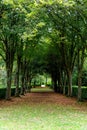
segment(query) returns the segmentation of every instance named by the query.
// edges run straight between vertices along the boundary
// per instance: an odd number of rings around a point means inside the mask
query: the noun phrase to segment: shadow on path
[[[14,97],[13,96],[11,101],[1,100],[0,103],[0,107],[9,106],[18,105],[22,105],[26,104],[24,105],[30,105],[28,106],[32,105],[36,106],[34,105],[40,105],[44,104],[45,105],[50,105],[48,104],[52,105],[65,106],[63,107],[72,106],[75,108],[78,108],[80,110],[86,110],[87,112],[87,102],[78,103],[76,99],[77,98],[73,98],[67,97],[66,96],[61,94],[55,93],[51,90],[50,91],[46,91],[46,89],[41,89],[41,92],[40,90],[38,91],[37,89],[37,92],[35,88],[35,90],[33,89],[34,90],[30,93],[25,94],[25,96],[21,96],[20,98]]]

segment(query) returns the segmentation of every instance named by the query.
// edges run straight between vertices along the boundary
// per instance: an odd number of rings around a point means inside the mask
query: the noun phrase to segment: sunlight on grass
[[[71,107],[65,107],[56,105],[48,104],[47,105],[45,104],[32,105],[28,104],[23,104],[23,105],[4,108],[0,108],[0,130],[34,130],[86,130],[87,128],[87,111],[79,111]]]
[[[42,87],[44,88],[38,87],[34,88],[33,89],[32,87],[31,92],[53,92],[53,90],[48,87]]]

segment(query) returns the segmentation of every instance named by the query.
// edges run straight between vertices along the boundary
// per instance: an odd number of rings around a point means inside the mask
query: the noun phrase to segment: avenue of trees
[[[87,75],[87,48],[87,0],[28,0],[30,1],[24,0],[0,0],[0,63],[4,61],[6,72],[6,100],[10,99],[11,96],[12,76],[14,72],[15,87],[16,86],[15,92],[15,96],[20,96],[20,94],[24,95],[25,92],[30,90],[32,78],[38,73],[42,73],[42,72],[46,73],[50,75],[52,80],[53,86],[55,92],[59,92],[65,94],[65,89],[67,85],[68,91],[67,95],[72,97],[72,76],[75,71],[77,71],[78,96],[78,100],[81,101],[81,90],[82,82],[83,68],[85,68],[84,73],[85,78]],[[21,93],[19,93],[19,86],[21,86]]]

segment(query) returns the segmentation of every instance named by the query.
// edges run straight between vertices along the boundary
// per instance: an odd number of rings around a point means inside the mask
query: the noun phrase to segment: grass
[[[53,105],[49,104],[45,105],[40,104],[38,105],[28,105],[24,104],[20,106],[13,106],[5,108],[0,108],[0,130],[87,130],[87,112],[80,111],[76,110],[71,107],[65,107],[65,108],[61,106]]]
[[[33,88],[32,87],[31,92],[53,92],[53,90],[48,87],[41,87],[43,88],[39,87],[35,87],[37,88]]]
[[[24,102],[20,104],[19,103],[15,105],[6,106],[1,106],[0,109],[0,130],[87,130],[87,110],[84,111],[78,108],[71,106],[65,106],[58,104],[56,104],[48,102],[44,103],[40,102],[41,103],[34,103]],[[47,90],[49,90],[49,88],[36,88],[31,90],[33,91],[31,92],[37,92],[38,90],[43,92]],[[51,89],[50,91],[52,91]]]

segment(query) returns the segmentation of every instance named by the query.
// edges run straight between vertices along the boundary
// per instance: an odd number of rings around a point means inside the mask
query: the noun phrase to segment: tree
[[[79,101],[83,100],[81,98],[81,91],[82,79],[82,75],[83,67],[86,55],[87,44],[87,40],[86,35],[87,31],[85,27],[87,27],[87,22],[86,22],[87,20],[86,7],[85,5],[87,5],[87,2],[86,1],[82,1],[82,2],[77,0],[75,6],[76,14],[77,12],[76,19],[76,23],[77,27],[76,25],[75,30],[77,34],[78,49],[77,47],[78,54],[77,61],[78,61],[77,65],[78,69],[78,101]]]
[[[16,50],[18,37],[18,33],[21,31],[20,24],[20,9],[16,8],[17,7],[13,5],[15,4],[5,4],[3,1],[3,13],[1,21],[1,29],[2,27],[1,32],[0,40],[1,42],[1,50],[3,51],[2,55],[3,54],[2,56],[4,60],[6,65],[7,77],[7,83],[6,98],[7,99],[9,100],[11,95],[11,85],[12,73],[14,58]],[[23,14],[21,18],[22,18],[23,21],[24,16],[23,18]]]

